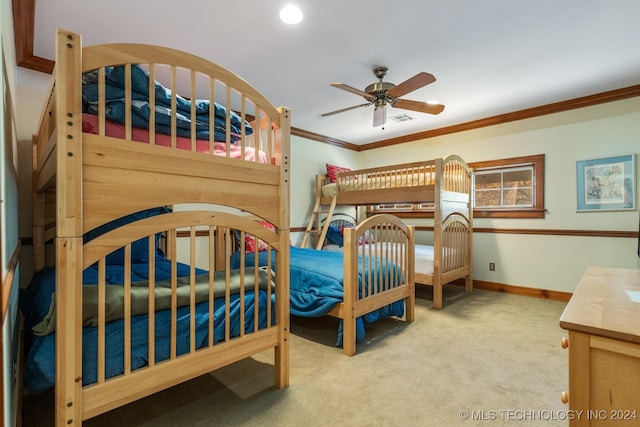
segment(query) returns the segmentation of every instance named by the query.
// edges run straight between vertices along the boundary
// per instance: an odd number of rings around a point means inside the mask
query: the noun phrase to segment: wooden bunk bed
[[[442,309],[442,285],[464,278],[466,292],[472,292],[472,219],[473,215],[472,198],[472,172],[463,159],[455,154],[446,157],[424,161],[373,168],[339,172],[335,183],[330,182],[327,174],[316,175],[316,200],[303,242],[321,248],[324,244],[332,214],[339,205],[368,206],[373,213],[386,211],[381,206],[409,205],[418,207],[425,212],[433,211],[434,231],[433,246],[416,245],[415,274],[416,283],[433,285],[433,305],[435,309]],[[393,213],[393,207],[385,212]]]
[[[80,35],[60,29],[56,36],[56,65],[34,144],[33,196],[34,206],[34,271],[48,272],[56,281],[48,293],[55,311],[48,326],[54,333],[30,338],[31,344],[55,346],[55,358],[47,360],[55,371],[56,419],[57,426],[81,425],[84,420],[267,349],[273,349],[275,386],[281,389],[289,384],[289,163],[290,113],[285,107],[276,108],[255,89],[233,73],[202,58],[169,48],[134,44],[112,44],[83,47]],[[248,233],[265,242],[276,256],[266,268],[228,268],[233,251],[230,229]],[[117,70],[122,80],[120,106],[108,96]],[[123,304],[114,322],[109,304],[113,290]],[[147,78],[146,101],[140,102],[135,82]],[[136,114],[146,109],[149,113],[147,131],[138,127]],[[195,266],[202,245],[209,260],[203,269]],[[188,265],[177,261],[181,246],[186,239]],[[121,124],[113,125],[110,114],[119,108],[124,111]],[[133,290],[143,288],[143,314],[138,314],[138,298]],[[165,207],[196,203],[199,208],[176,211]],[[85,87],[89,80],[96,84],[93,105]],[[26,301],[27,320],[32,326],[35,308]],[[122,280],[112,284],[110,270],[118,267]],[[89,306],[96,312],[93,321],[83,328]],[[111,353],[117,350],[120,357],[114,374]],[[167,112],[164,134],[160,134],[161,111]],[[160,293],[168,293],[166,308],[160,309]],[[146,277],[142,283],[134,282],[134,270]],[[257,219],[273,224],[273,231],[259,225]],[[114,342],[110,334],[114,327],[120,334]],[[163,252],[156,247],[159,240],[165,242]],[[33,282],[25,292],[37,293]],[[93,107],[93,121],[84,113]],[[133,254],[147,264],[140,268]],[[159,108],[162,95],[169,104]],[[90,303],[86,290],[95,295]],[[204,302],[195,295],[204,292]],[[141,255],[139,243],[146,244]]]

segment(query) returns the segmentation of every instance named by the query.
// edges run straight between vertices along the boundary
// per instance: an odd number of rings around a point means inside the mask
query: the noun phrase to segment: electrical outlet
[[[495,271],[495,263],[491,262],[489,264],[489,270],[491,271]]]

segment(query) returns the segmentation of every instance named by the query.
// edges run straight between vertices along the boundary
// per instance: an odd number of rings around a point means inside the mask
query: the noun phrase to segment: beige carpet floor
[[[85,426],[369,426],[565,426],[568,407],[560,402],[560,393],[567,388],[567,351],[560,348],[560,340],[566,334],[557,323],[566,303],[480,290],[467,294],[458,286],[445,286],[444,308],[440,311],[431,309],[431,287],[417,285],[416,321],[410,324],[389,319],[368,326],[366,340],[358,345],[358,355],[347,359],[335,345],[337,320],[292,318],[291,361],[291,382],[288,388],[279,391],[273,387],[272,351],[263,353],[87,421]],[[53,425],[53,392],[37,396],[29,396],[24,399],[23,423],[25,427]]]

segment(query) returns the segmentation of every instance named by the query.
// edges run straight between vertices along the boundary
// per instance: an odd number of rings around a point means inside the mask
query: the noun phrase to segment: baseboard
[[[475,289],[479,289],[506,293],[551,300],[564,302],[568,302],[572,295],[570,292],[566,292],[519,286],[477,280],[473,280],[473,285]],[[464,279],[459,279],[451,283],[460,286],[464,286]]]

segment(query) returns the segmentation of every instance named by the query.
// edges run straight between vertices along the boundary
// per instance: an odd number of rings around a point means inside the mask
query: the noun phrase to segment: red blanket
[[[105,130],[107,136],[121,139],[125,139],[125,127],[120,124],[106,120]],[[95,134],[99,134],[98,129],[98,116],[84,113],[83,116],[83,132]],[[131,139],[139,142],[149,143],[149,130],[138,128],[132,128],[132,132]],[[165,134],[155,133],[155,145],[171,147],[171,136]],[[176,144],[177,148],[191,151],[191,139],[183,137],[176,137]],[[234,158],[242,158],[242,147],[238,144],[230,144],[229,149],[229,157]],[[214,155],[227,156],[227,145],[223,142],[214,142]],[[196,140],[196,152],[209,153],[210,146],[209,141],[203,140]],[[250,147],[244,147],[244,159],[250,161],[256,161],[255,149]],[[259,150],[259,163],[269,163],[267,154]]]

